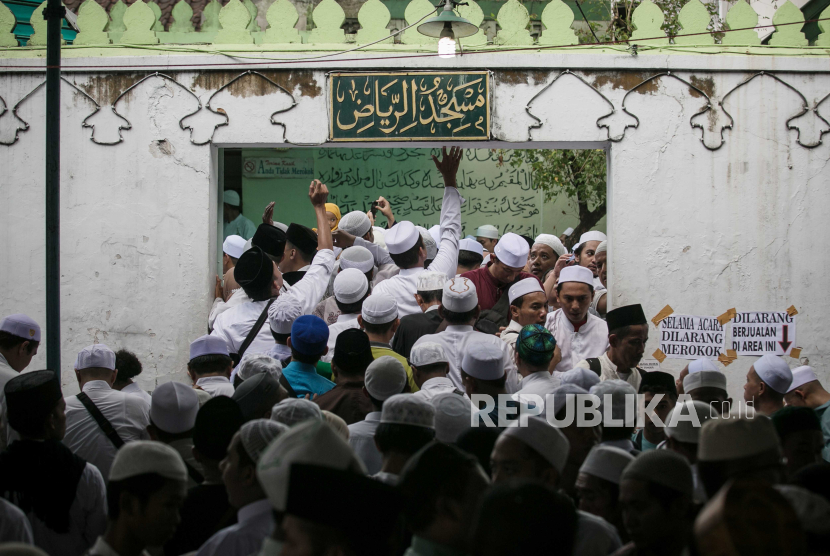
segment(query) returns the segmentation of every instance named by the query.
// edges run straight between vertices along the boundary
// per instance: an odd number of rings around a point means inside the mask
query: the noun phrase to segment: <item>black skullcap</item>
[[[797,432],[814,430],[815,431],[821,431],[821,422],[813,409],[806,407],[785,406],[771,415],[772,422],[782,442],[784,442],[789,435]]]
[[[361,330],[357,329],[348,329],[341,332],[336,339],[332,362],[340,369],[348,373],[357,373],[365,370],[374,359],[371,349],[370,342],[367,334]]]
[[[674,377],[669,373],[658,371],[651,371],[653,372],[642,373],[642,378],[639,390],[639,393],[643,393],[651,391],[655,388],[666,390],[676,398],[678,396]]]
[[[205,456],[214,460],[223,460],[233,436],[242,426],[244,419],[239,405],[232,398],[225,396],[218,396],[206,402],[199,410],[196,417],[193,434],[193,441],[194,447]]]
[[[528,236],[524,235],[520,235],[528,244],[531,249],[535,243],[535,240],[532,238]]]
[[[318,244],[317,234],[309,228],[295,223],[291,223],[288,228],[287,233],[287,241],[294,245],[299,250],[309,257],[313,257],[317,250]]]
[[[355,472],[308,464],[293,464],[290,469],[286,513],[317,524],[335,529],[342,533],[353,550],[362,556],[377,556],[389,554],[401,510],[400,496],[394,487]],[[327,500],[324,505],[319,500]]]
[[[10,380],[4,387],[9,425],[14,429],[22,431],[29,431],[32,425],[41,423],[62,397],[61,386],[56,374],[50,370],[39,370],[18,375]]]
[[[266,287],[273,279],[273,262],[260,247],[253,246],[238,259],[234,272],[234,278],[238,284],[247,290],[257,290]]]
[[[246,422],[256,418],[261,418],[264,413],[279,401],[279,381],[268,372],[261,372],[243,381],[235,390],[232,398],[238,405]]]
[[[606,318],[609,332],[613,333],[617,329],[628,326],[648,324],[643,310],[641,304],[635,304],[613,309],[607,313]]]
[[[286,233],[273,225],[262,223],[257,229],[251,240],[251,244],[260,248],[267,254],[278,259],[282,258],[287,237]]]

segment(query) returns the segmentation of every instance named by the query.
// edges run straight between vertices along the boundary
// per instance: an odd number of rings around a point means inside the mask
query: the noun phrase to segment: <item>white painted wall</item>
[[[801,97],[769,77],[757,78],[728,97],[725,106],[734,119],[733,129],[724,131],[725,145],[713,153],[700,144],[701,130],[692,128],[688,120],[706,104],[679,81],[663,77],[652,87],[628,95],[625,107],[641,121],[615,144],[594,123],[611,109],[601,97],[573,76],[564,76],[533,103],[531,109],[545,124],[532,135],[537,147],[607,146],[610,153],[609,215],[612,298],[614,306],[640,302],[650,317],[668,303],[679,313],[719,315],[731,306],[743,310],[783,310],[793,303],[799,310],[798,341],[804,356],[827,383],[825,345],[830,296],[820,280],[830,271],[830,257],[823,248],[830,239],[824,216],[830,206],[827,144],[810,150],[796,144],[797,130],[787,130],[786,120],[800,111]],[[69,393],[77,390],[71,370],[76,351],[95,340],[136,351],[146,364],[140,383],[146,388],[183,375],[189,341],[204,332],[215,265],[216,165],[209,146],[194,146],[177,122],[199,105],[187,93],[160,79],[151,79],[116,104],[117,111],[133,124],[118,146],[96,146],[81,123],[93,106],[64,85],[62,131],[62,347],[64,382]],[[778,76],[800,90],[812,105],[830,92],[825,58],[803,58],[553,54],[471,55],[441,66],[497,69],[493,99],[494,136],[506,147],[527,146],[529,118],[524,105],[565,66],[572,68],[606,95],[616,110],[609,123],[612,137],[636,121],[620,109],[627,89],[665,68],[676,68],[683,79],[710,80],[717,101],[753,71],[786,69]],[[43,201],[44,90],[20,106],[19,115],[31,125],[14,146],[0,148],[0,314],[23,311],[44,322]],[[230,124],[215,131],[214,145],[262,147],[282,142],[282,129],[268,122],[269,115],[289,101],[283,92],[255,96],[246,87],[235,96],[224,90],[211,103],[229,114]],[[326,95],[302,96],[299,85],[292,91],[299,105],[277,119],[285,124],[287,142],[318,145],[327,139]],[[89,89],[104,107],[91,121],[99,140],[118,138],[109,104],[117,96],[101,85]],[[41,76],[0,74],[0,95],[10,107],[43,80]],[[717,145],[726,116],[715,103],[712,115],[699,116],[707,144]],[[438,63],[435,59],[350,63],[348,68],[416,68]],[[203,112],[184,121],[193,127],[193,139],[205,140],[220,116]],[[751,358],[741,358],[727,369],[731,394],[738,399]],[[820,127],[812,113],[796,121],[803,142],[818,140]],[[7,140],[15,126],[8,111],[0,120],[0,140]],[[324,71],[340,67],[334,62],[325,68],[314,66],[313,79],[324,89]],[[215,88],[194,86],[204,106]],[[67,76],[79,84],[91,83],[96,76],[75,73]],[[177,73],[179,83],[192,87],[196,73]],[[677,373],[686,362],[668,359],[663,368]],[[184,63],[228,60],[207,57],[182,57]],[[498,70],[509,63],[511,70],[535,70],[528,74],[502,74]],[[156,58],[129,58],[124,63],[151,63]],[[823,103],[818,112],[830,119],[830,103]],[[657,348],[656,330],[646,353]],[[32,365],[44,366],[43,349]]]

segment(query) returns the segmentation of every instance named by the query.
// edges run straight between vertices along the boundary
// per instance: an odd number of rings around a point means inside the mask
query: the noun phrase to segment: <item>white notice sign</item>
[[[244,176],[248,178],[306,178],[310,179],[314,178],[314,161],[310,158],[298,158],[276,157],[274,158],[245,158],[242,167]]]
[[[789,354],[791,350],[796,344],[796,318],[785,312],[738,312],[732,321],[732,348],[740,355],[763,355],[767,354],[780,355]]]
[[[687,359],[709,358],[714,360],[725,351],[725,339],[724,330],[715,317],[711,316],[698,316],[674,314],[660,321],[660,349],[668,358]]]

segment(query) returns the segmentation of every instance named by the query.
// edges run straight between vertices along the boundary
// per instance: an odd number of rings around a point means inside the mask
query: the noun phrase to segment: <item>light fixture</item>
[[[461,4],[452,0],[446,0],[441,14],[426,21],[417,28],[418,32],[429,37],[439,38],[438,47],[438,55],[443,58],[450,58],[455,56],[456,46],[456,40],[473,35],[479,31],[478,27],[464,18],[454,14],[454,7]]]

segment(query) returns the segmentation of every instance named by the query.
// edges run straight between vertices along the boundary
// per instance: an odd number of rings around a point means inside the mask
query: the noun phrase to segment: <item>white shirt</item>
[[[577,515],[577,525],[572,554],[576,556],[606,556],[613,553],[622,546],[618,533],[615,527],[600,517],[578,510]]]
[[[531,395],[537,395],[541,397],[544,403],[546,394],[550,394],[554,388],[560,386],[561,382],[559,377],[552,376],[548,371],[542,371],[538,372],[534,372],[522,378],[519,384],[520,390],[512,396],[515,401],[526,401],[522,396]]]
[[[515,344],[517,340],[518,336],[521,331],[523,327],[518,322],[511,320],[506,328],[502,332],[500,336],[501,340],[509,344],[513,348],[515,349]]]
[[[445,186],[440,221],[441,240],[438,252],[433,262],[429,265],[428,270],[441,273],[447,276],[454,276],[457,267],[459,238],[461,234],[461,226],[460,211],[463,200],[456,188]],[[422,268],[401,269],[397,275],[379,283],[373,288],[373,293],[385,293],[395,298],[397,302],[399,319],[407,315],[422,312],[415,300],[414,296],[417,291],[418,275],[426,270]],[[371,250],[375,255],[380,250],[370,248],[370,243],[360,238],[355,238],[355,245],[361,245]],[[376,258],[377,265],[385,264],[391,262],[391,258],[387,259],[381,257],[381,261]]]
[[[326,249],[317,252],[311,265],[302,278],[284,293],[280,294],[280,300],[293,299],[302,305],[304,315],[312,314],[324,293],[334,266],[334,256],[333,251]],[[224,339],[230,353],[237,353],[267,304],[267,300],[251,301],[239,305],[224,312],[217,317],[211,334]],[[267,320],[247,350],[246,354],[268,353],[275,344]]]
[[[413,348],[423,343],[434,342],[442,345],[449,360],[450,368],[449,376],[456,388],[464,392],[464,387],[461,377],[461,363],[469,345],[474,342],[488,342],[498,347],[504,353],[504,366],[507,376],[505,388],[508,393],[515,393],[518,389],[518,377],[516,368],[508,345],[495,336],[476,331],[470,325],[448,325],[445,330],[439,333],[423,336],[414,343]]]
[[[69,509],[70,524],[68,533],[60,534],[49,528],[32,511],[27,516],[32,526],[34,544],[51,556],[77,556],[92,546],[98,536],[104,534],[107,525],[106,504],[106,487],[101,472],[88,462],[82,473],[76,489],[76,497]]]
[[[195,556],[246,556],[258,553],[264,539],[271,535],[274,524],[272,507],[268,499],[262,499],[244,506],[238,510],[237,515],[238,520],[236,524],[225,528],[217,532],[206,541],[197,552]]]
[[[8,543],[15,542],[33,545],[33,535],[32,528],[26,515],[16,506],[0,497],[0,543]]]
[[[359,329],[360,327],[357,318],[359,314],[342,314],[338,316],[337,321],[329,326],[328,352],[321,359],[326,362],[331,362],[334,352],[337,336],[346,329]]]
[[[218,316],[229,309],[247,302],[251,301],[250,297],[246,294],[241,287],[234,292],[226,302],[221,298],[216,298],[211,309],[208,320],[208,325],[211,330]]]
[[[382,456],[376,447],[374,441],[374,435],[380,423],[381,411],[375,411],[368,414],[364,420],[348,425],[349,433],[349,443],[355,453],[365,465],[367,469],[367,474],[371,476],[377,474],[382,469]]]
[[[430,401],[439,394],[452,393],[458,389],[449,377],[437,377],[426,380],[421,386],[419,391],[414,393],[413,396],[417,396],[426,401]]]
[[[140,397],[114,390],[104,380],[93,380],[83,385],[83,390],[112,425],[124,442],[150,438],[145,429],[149,423],[149,404]],[[79,457],[96,466],[106,481],[117,449],[106,436],[92,416],[75,396],[66,398],[66,432],[63,443]]]
[[[632,386],[639,392],[640,383],[642,378],[639,372],[636,368],[630,369],[626,372],[617,368],[617,365],[611,361],[606,352],[597,358],[601,366],[601,370],[600,381],[603,381],[615,379],[622,380],[628,383]],[[590,370],[590,366],[587,360],[582,360],[576,366]]]
[[[399,475],[387,472],[380,471],[376,474],[370,477],[382,483],[387,484],[391,486],[398,486],[400,479]]]
[[[292,356],[291,348],[286,345],[280,344],[276,344],[269,350],[267,354],[274,359],[281,361],[287,358]]]
[[[142,389],[137,383],[133,382],[122,388],[120,391],[127,394],[136,395],[140,397],[146,401],[149,405],[151,402],[151,395]]]
[[[196,386],[207,392],[212,396],[210,397],[223,396],[232,397],[235,390],[232,384],[228,378],[224,376],[210,376],[199,378],[196,382]]]
[[[6,384],[13,378],[20,374],[11,368],[4,356],[0,353],[0,451],[4,450],[8,444],[8,437],[11,431],[8,426],[7,419],[7,414],[4,390]]]
[[[558,309],[547,316],[545,327],[552,333],[560,350],[562,358],[554,370],[564,372],[574,369],[580,361],[593,357],[600,357],[608,349],[608,330],[606,322],[589,313],[585,322],[576,333],[573,325],[562,310]]]

